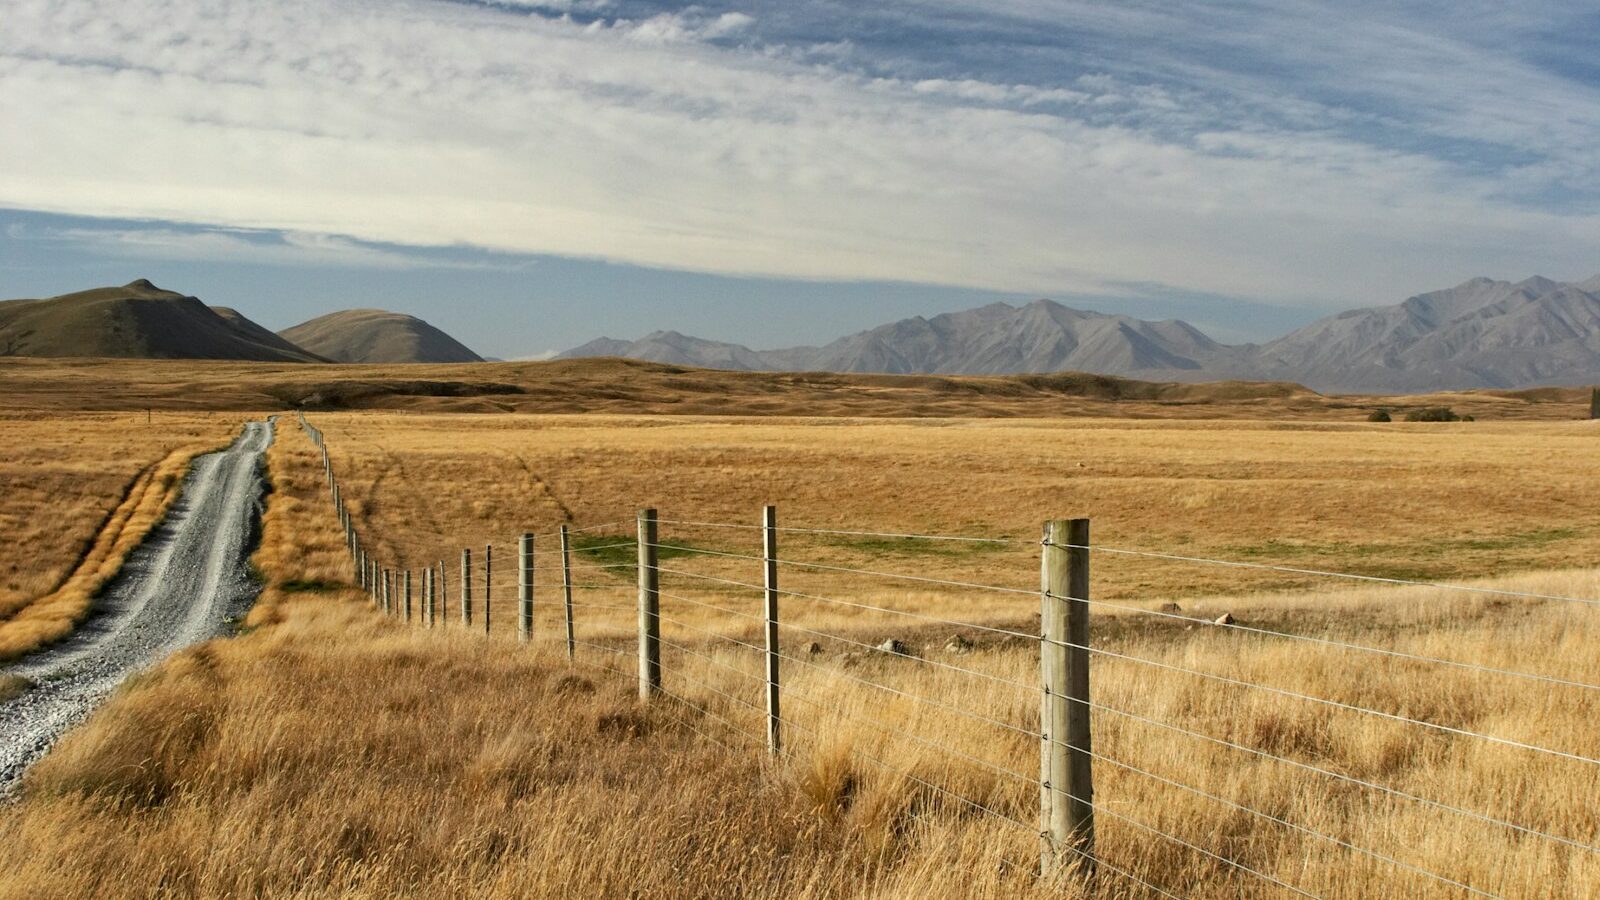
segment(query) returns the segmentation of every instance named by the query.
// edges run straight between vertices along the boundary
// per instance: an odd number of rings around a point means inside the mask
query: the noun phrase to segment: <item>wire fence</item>
[[[1593,655],[1570,664],[1488,630],[1489,661],[1445,653],[1416,633],[1395,634],[1391,644],[1198,616],[1176,609],[1097,600],[1090,589],[1090,559],[1141,556],[1174,565],[1264,569],[1417,594],[1438,605],[1466,596],[1520,604],[1521,618],[1563,610],[1562,628],[1593,629],[1596,599],[1483,585],[1437,583],[1108,547],[1087,540],[1087,523],[1047,522],[1044,539],[778,526],[771,507],[758,524],[656,517],[512,535],[502,544],[453,549],[414,575],[369,556],[344,502],[321,434],[306,424],[319,448],[359,582],[385,613],[420,626],[462,628],[563,645],[571,662],[637,685],[642,698],[670,698],[673,720],[731,751],[804,757],[838,749],[926,800],[921,812],[983,817],[1039,844],[1038,867],[1091,879],[1110,895],[1179,897],[1211,879],[1237,894],[1323,897],[1341,882],[1390,886],[1402,896],[1523,896],[1558,881],[1576,896],[1600,874],[1600,757],[1592,751]],[[1010,547],[1034,560],[1041,586],[991,583],[777,552],[787,535]],[[1095,638],[1092,621],[1142,623],[1145,630],[1112,645]],[[1479,849],[1471,860],[1438,852],[1440,832]],[[1485,713],[1499,697],[1536,711],[1531,717]],[[917,590],[940,592],[916,609],[904,598]]]

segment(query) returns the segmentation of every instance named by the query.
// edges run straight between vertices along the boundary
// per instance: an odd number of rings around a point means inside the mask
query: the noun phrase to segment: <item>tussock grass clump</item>
[[[20,695],[34,686],[33,682],[25,677],[14,675],[0,675],[0,704]]]

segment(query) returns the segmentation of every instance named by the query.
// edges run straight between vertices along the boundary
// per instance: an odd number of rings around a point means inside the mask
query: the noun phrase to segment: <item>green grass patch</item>
[[[1464,554],[1536,549],[1583,537],[1592,528],[1554,527],[1483,537],[1449,538],[1410,542],[1302,542],[1271,540],[1257,544],[1225,546],[1218,551],[1221,558],[1331,568],[1369,576],[1407,579],[1422,579],[1461,573],[1456,558]]]
[[[598,571],[603,571],[619,577],[630,579],[637,578],[638,539],[634,536],[610,536],[573,534],[570,539],[575,562],[593,565],[603,565],[616,567]],[[663,561],[700,555],[697,551],[719,549],[699,546],[671,538],[658,538],[660,544],[673,544],[673,548],[661,547],[657,549],[657,561]],[[748,550],[729,550],[720,552],[750,553]],[[575,574],[576,580],[583,581],[582,577]]]

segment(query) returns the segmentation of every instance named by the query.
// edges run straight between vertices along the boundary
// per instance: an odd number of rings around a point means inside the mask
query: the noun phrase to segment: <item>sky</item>
[[[1600,9],[1593,3],[1365,2],[1082,2],[1078,0],[672,3],[637,0],[6,0],[0,37],[0,297],[45,296],[142,277],[281,328],[335,309],[370,305],[421,315],[488,356],[527,358],[605,335],[629,339],[663,328],[765,348],[824,341],[898,318],[1046,296],[1085,309],[1189,320],[1222,340],[1265,339],[1338,309],[1388,303],[1475,277],[1583,279],[1600,271]]]

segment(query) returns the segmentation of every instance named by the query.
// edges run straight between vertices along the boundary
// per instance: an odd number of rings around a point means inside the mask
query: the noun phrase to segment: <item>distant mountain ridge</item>
[[[159,288],[144,278],[125,285],[93,289],[50,298],[0,301],[0,356],[143,358],[150,359],[202,359],[280,362],[450,363],[483,361],[478,355],[442,331],[416,317],[372,309],[347,310],[323,316],[277,334],[228,307],[209,307],[197,298]]]
[[[1023,374],[1074,370],[1132,378],[1195,381],[1230,379],[1289,381],[1332,392],[1399,392],[1600,383],[1600,275],[1581,282],[1562,283],[1538,277],[1515,283],[1476,277],[1453,288],[1415,296],[1397,305],[1351,310],[1318,321],[1265,344],[1225,345],[1180,320],[1151,321],[1073,309],[1046,299],[1019,306],[999,303],[955,313],[901,320],[842,338],[824,346],[762,351],[670,332],[657,332],[633,342],[602,338],[561,354],[557,357],[622,356],[671,364],[763,371],[797,370],[905,374]]]

